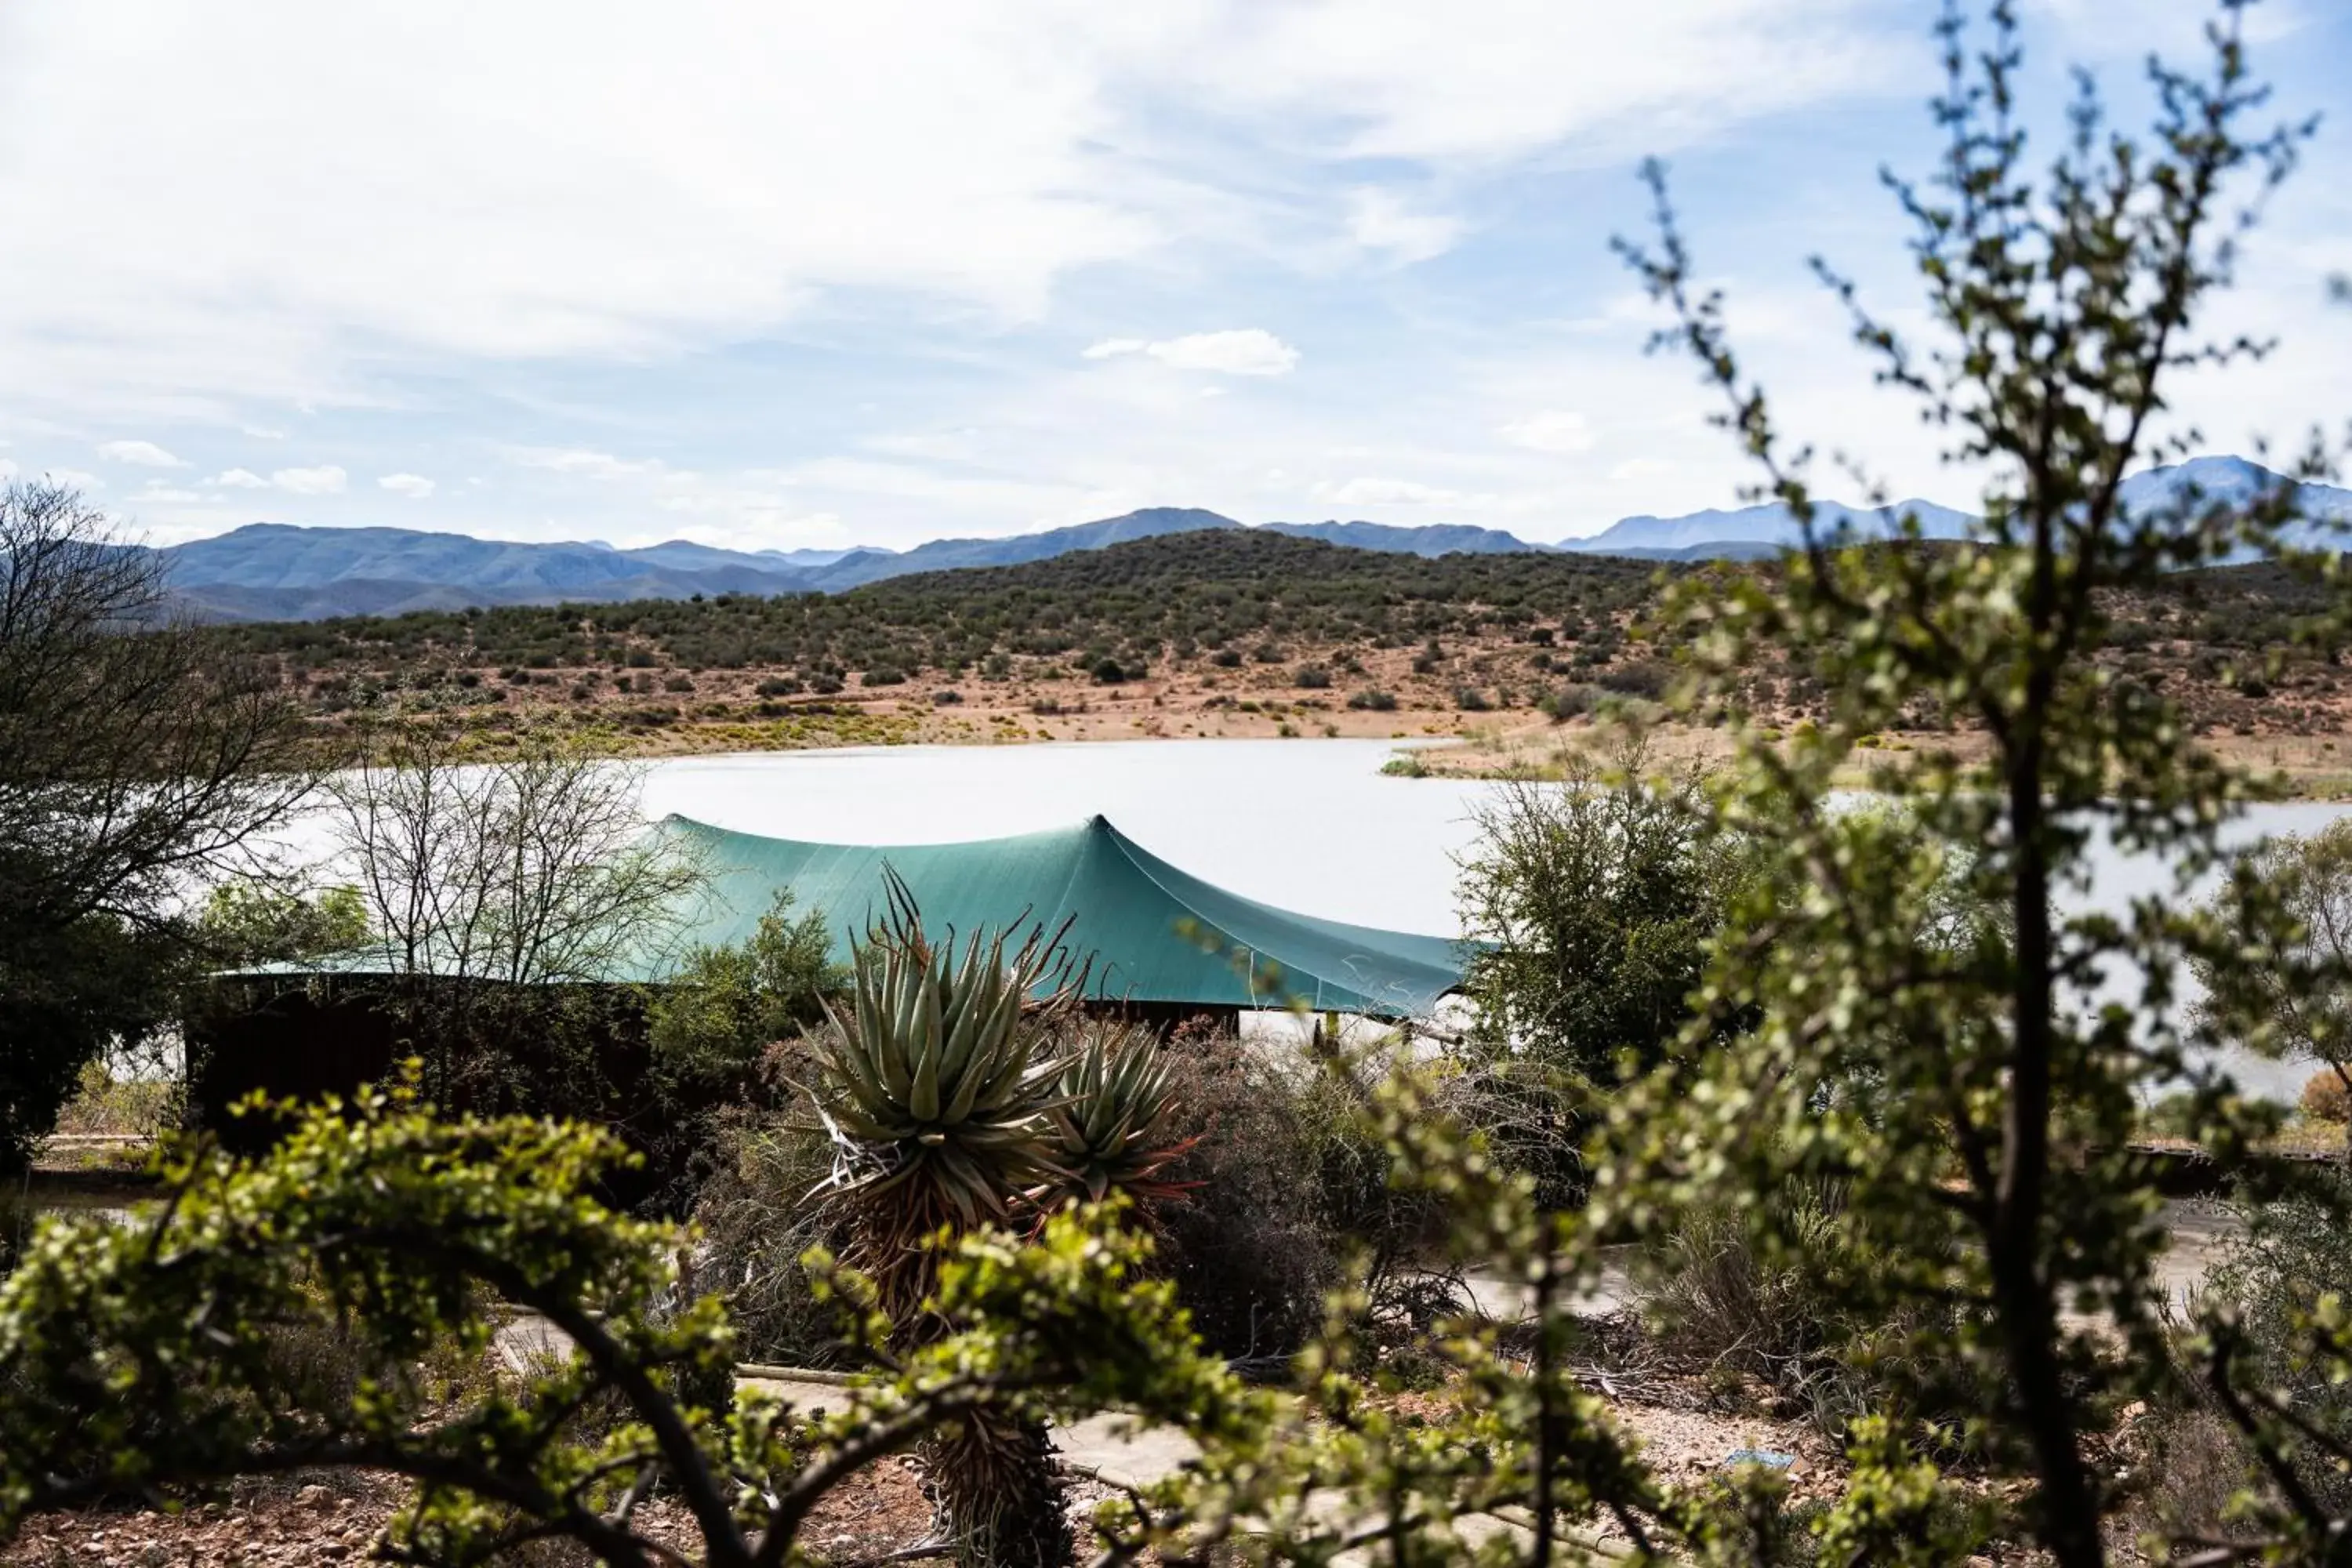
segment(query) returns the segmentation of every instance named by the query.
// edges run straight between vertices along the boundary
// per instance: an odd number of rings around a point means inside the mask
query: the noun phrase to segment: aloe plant
[[[838,1017],[818,1048],[826,1090],[822,1107],[850,1155],[841,1186],[871,1215],[883,1218],[894,1247],[950,1223],[961,1228],[1009,1221],[1020,1206],[1059,1176],[1044,1118],[1055,1103],[1062,1060],[1041,1056],[1032,991],[1055,966],[1052,948],[1036,935],[1007,958],[1005,937],[973,934],[960,950],[931,944],[911,919],[854,948],[850,1016]]]
[[[1171,1138],[1169,1132],[1179,1101],[1170,1059],[1150,1030],[1135,1026],[1092,1021],[1081,1024],[1056,1080],[1057,1098],[1046,1114],[1052,1132],[1052,1157],[1069,1192],[1097,1202],[1117,1190],[1146,1203],[1180,1197],[1186,1184],[1160,1179],[1160,1173],[1198,1140]]]
[[[848,1256],[875,1278],[880,1304],[904,1342],[917,1342],[943,1327],[925,1315],[933,1254],[925,1242],[939,1230],[1025,1226],[1066,1201],[1126,1191],[1149,1203],[1178,1190],[1155,1176],[1182,1148],[1165,1133],[1176,1097],[1155,1042],[1146,1032],[1073,1020],[1084,974],[1042,929],[1011,950],[1003,931],[936,945],[924,935],[913,899],[894,880],[889,918],[854,947],[847,1016],[834,1014],[816,1050],[823,1071],[818,1103],[841,1154],[835,1177],[819,1190],[842,1211],[852,1238]],[[1073,1554],[1062,1486],[1045,1429],[1035,1422],[979,1413],[921,1447],[928,1487],[963,1568],[1055,1568]]]

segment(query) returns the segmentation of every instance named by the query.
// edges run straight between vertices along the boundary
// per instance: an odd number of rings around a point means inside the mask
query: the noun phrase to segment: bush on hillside
[[[1608,691],[1655,700],[1664,695],[1671,683],[1672,672],[1665,665],[1651,661],[1638,661],[1605,671],[1598,677],[1598,684]]]
[[[1591,685],[1571,682],[1545,692],[1537,701],[1537,708],[1556,723],[1592,711],[1600,699],[1600,692]]]

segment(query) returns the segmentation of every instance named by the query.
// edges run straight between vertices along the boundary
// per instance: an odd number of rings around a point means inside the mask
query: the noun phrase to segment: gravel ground
[[[404,1492],[394,1478],[362,1474],[326,1478],[305,1484],[240,1489],[227,1500],[173,1513],[152,1510],[99,1510],[37,1516],[0,1557],[4,1568],[305,1568],[313,1564],[365,1561]],[[814,1551],[839,1556],[868,1556],[912,1546],[929,1538],[930,1514],[909,1467],[890,1460],[875,1467],[835,1490],[810,1518],[802,1539]],[[656,1499],[643,1510],[649,1534],[698,1559],[694,1528],[681,1511]],[[528,1560],[537,1568],[587,1563],[585,1555],[549,1552]]]

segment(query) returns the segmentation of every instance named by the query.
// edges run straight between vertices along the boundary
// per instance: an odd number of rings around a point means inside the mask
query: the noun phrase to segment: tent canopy
[[[794,914],[821,913],[839,960],[888,911],[886,868],[905,882],[932,935],[1043,927],[1049,934],[1069,921],[1065,945],[1074,956],[1091,959],[1087,994],[1108,1000],[1220,1007],[1305,1007],[1397,1016],[1423,1015],[1462,983],[1465,948],[1454,940],[1360,927],[1286,911],[1215,887],[1151,855],[1098,815],[1077,827],[964,843],[889,847],[820,844],[739,834],[673,815],[660,826],[704,858],[712,878],[706,904],[690,924],[690,941],[714,946],[742,942],[787,890]]]

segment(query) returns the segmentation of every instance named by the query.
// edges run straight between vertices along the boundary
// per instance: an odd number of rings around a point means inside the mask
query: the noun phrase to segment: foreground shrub
[[[1320,1322],[1324,1295],[1342,1281],[1344,1243],[1323,1195],[1321,1147],[1312,1100],[1296,1067],[1286,1072],[1253,1053],[1229,1034],[1194,1034],[1171,1045],[1181,1110],[1177,1125],[1193,1143],[1167,1173],[1185,1186],[1183,1201],[1162,1208],[1158,1217],[1163,1261],[1205,1344],[1229,1358],[1258,1360],[1287,1356],[1305,1344]]]
[[[2332,1169],[2302,1192],[2244,1210],[2247,1232],[2230,1245],[2203,1283],[2204,1304],[2229,1310],[2234,1380],[2242,1385],[2281,1391],[2284,1410],[2307,1429],[2306,1440],[2291,1450],[2288,1458],[2301,1484],[2327,1509],[2340,1514],[2352,1510],[2352,1472],[2321,1447],[2317,1434],[2352,1444],[2352,1383],[2336,1379],[2315,1352],[2313,1324],[2326,1299],[2352,1302],[2352,1229],[2345,1217],[2352,1209],[2352,1177]]]
[[[868,1337],[880,1371],[816,1424],[788,1422],[769,1400],[726,1408],[734,1339],[716,1301],[677,1300],[678,1231],[609,1210],[593,1195],[601,1169],[626,1156],[609,1134],[547,1120],[440,1121],[399,1092],[308,1112],[268,1159],[242,1163],[205,1150],[181,1154],[164,1172],[163,1200],[133,1223],[48,1222],[0,1292],[0,1542],[31,1513],[298,1468],[370,1469],[420,1483],[390,1528],[401,1562],[479,1564],[536,1542],[568,1541],[606,1563],[677,1561],[674,1543],[652,1536],[636,1507],[657,1481],[691,1519],[701,1562],[784,1563],[812,1507],[877,1460],[976,1420],[1070,1419],[1116,1405],[1215,1440],[1244,1440],[1266,1413],[1191,1343],[1168,1287],[1138,1279],[1149,1249],[1102,1207],[1052,1217],[1033,1247],[976,1234],[938,1261],[924,1310],[946,1327],[929,1344],[902,1352]],[[520,1378],[453,1387],[430,1373],[442,1361],[480,1364],[497,1321],[478,1307],[486,1291],[542,1313],[579,1348]],[[867,1300],[870,1288],[820,1264],[828,1289]]]
[[[1428,1324],[1410,1301],[1441,1210],[1430,1194],[1393,1186],[1389,1152],[1365,1113],[1363,1090],[1346,1068],[1252,1047],[1227,1033],[1182,1031],[1169,1047],[1181,1128],[1192,1144],[1164,1173],[1182,1196],[1155,1213],[1162,1259],[1204,1343],[1228,1357],[1268,1372],[1308,1343],[1325,1320],[1328,1295],[1341,1288],[1361,1290],[1370,1316]]]
[[[1912,1360],[1906,1349],[1933,1316],[1924,1307],[1883,1308],[1897,1260],[1854,1233],[1840,1190],[1833,1184],[1791,1183],[1747,1213],[1712,1205],[1678,1216],[1643,1258],[1650,1293],[1643,1306],[1664,1347],[1727,1388],[1746,1384],[1761,1388],[1782,1412],[1807,1418],[1830,1437],[1843,1438],[1853,1421],[1872,1410],[1903,1407],[1915,1416],[1965,1417],[1965,1405],[1936,1388],[1933,1370]]]

